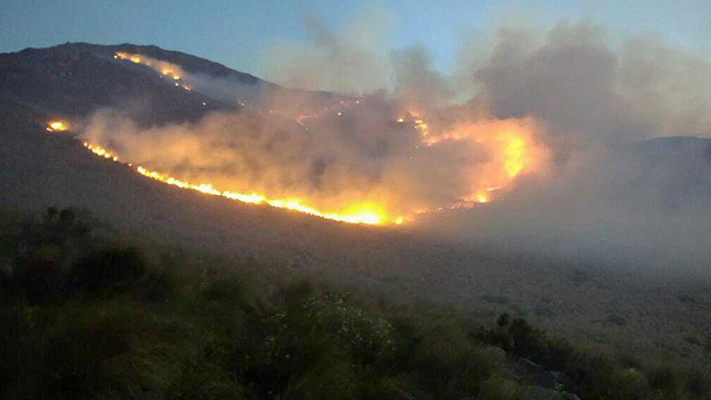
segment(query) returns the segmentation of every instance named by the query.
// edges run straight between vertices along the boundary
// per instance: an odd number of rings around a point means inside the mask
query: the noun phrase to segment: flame
[[[269,198],[266,194],[254,193],[242,193],[219,189],[208,183],[193,183],[139,166],[131,167],[142,176],[181,188],[252,204],[264,204],[279,208],[292,210],[336,221],[373,225],[402,224],[411,221],[419,214],[457,208],[473,207],[494,201],[504,191],[512,186],[517,177],[523,173],[536,172],[544,168],[548,158],[547,149],[536,141],[538,131],[537,122],[530,118],[499,120],[473,120],[460,116],[449,118],[452,114],[444,114],[435,119],[430,112],[417,109],[403,109],[403,114],[392,116],[402,128],[397,130],[412,129],[415,141],[412,152],[434,151],[434,147],[454,142],[469,147],[477,158],[473,157],[456,172],[458,181],[464,176],[464,183],[457,186],[445,200],[402,199],[401,193],[391,193],[387,187],[374,196],[379,202],[365,201],[353,204],[352,198],[322,199],[304,193],[302,198]],[[354,109],[348,108],[361,103],[359,98],[338,99],[320,109],[309,109],[265,110],[265,112],[295,121],[307,131],[323,117],[357,115]],[[140,55],[117,52],[113,58],[147,66],[175,87],[187,91],[191,90],[185,81],[185,74],[179,66]],[[86,143],[86,147],[99,157],[118,161],[118,156],[101,147]],[[203,178],[194,179],[205,179],[229,186],[234,183],[219,183],[215,177]],[[248,186],[240,189],[247,191],[255,189]],[[293,193],[282,193],[278,196],[287,196]],[[412,160],[411,154],[405,154]]]
[[[179,188],[197,191],[209,195],[218,196],[250,204],[266,204],[273,207],[295,211],[335,221],[357,224],[382,225],[389,223],[400,224],[404,222],[404,217],[397,217],[389,219],[383,209],[373,202],[364,202],[347,207],[341,212],[326,212],[315,209],[300,199],[270,199],[263,195],[254,193],[249,194],[218,190],[208,183],[201,183],[197,184],[178,179],[158,172],[149,170],[141,166],[128,165],[140,175]],[[84,147],[99,157],[113,161],[118,162],[118,156],[103,147],[84,142]]]
[[[419,118],[414,121],[416,129],[421,132],[421,133],[423,137],[428,137],[430,134],[429,127],[430,126],[421,119]]]
[[[170,63],[135,54],[130,54],[122,52],[116,52],[114,55],[114,59],[125,60],[138,64],[142,64],[151,68],[162,76],[169,78],[175,82],[175,86],[181,88],[186,91],[191,91],[190,87],[183,82],[183,74],[181,69],[177,66]]]
[[[420,132],[421,136],[425,139],[430,135],[430,128],[421,115],[418,111],[411,110],[407,112],[409,118],[403,117],[402,116],[397,119],[397,123],[404,123],[409,119],[413,124],[416,130]]]
[[[371,201],[364,201],[350,197],[344,197],[334,202],[330,200],[320,203],[323,199],[310,197],[306,195],[296,197],[270,198],[267,194],[250,192],[254,188],[246,187],[244,192],[220,189],[207,182],[195,183],[141,166],[128,165],[142,176],[180,188],[251,204],[263,204],[278,208],[291,210],[336,221],[361,224],[379,225],[392,224],[399,225],[413,220],[419,214],[435,212],[450,209],[469,208],[495,201],[498,194],[512,186],[516,177],[525,172],[537,172],[546,166],[548,155],[545,147],[537,143],[537,123],[531,118],[502,120],[478,120],[470,122],[458,122],[444,128],[436,125],[431,131],[424,117],[409,118],[399,117],[420,133],[420,145],[415,147],[415,152],[427,151],[450,142],[458,142],[457,145],[481,155],[462,165],[461,173],[468,178],[456,190],[457,195],[449,201],[433,204],[412,202],[386,190],[379,190],[376,195],[370,194]],[[119,156],[106,149],[87,142],[83,145],[96,156],[118,162]],[[288,192],[281,196],[291,196]],[[334,113],[341,112],[331,108]],[[377,203],[371,200],[377,198]]]
[[[536,127],[532,119],[506,120],[488,121],[465,125],[445,134],[443,138],[429,138],[428,145],[433,145],[444,140],[473,140],[479,146],[485,149],[490,156],[490,160],[485,164],[482,173],[472,179],[472,200],[479,203],[486,203],[491,200],[492,194],[510,186],[515,178],[524,171],[530,172],[543,169],[548,158],[548,149],[536,142],[535,137]]]
[[[46,130],[50,132],[59,132],[68,130],[68,125],[63,121],[50,121],[47,125]]]
[[[459,124],[440,131],[432,131],[422,115],[416,111],[408,111],[411,123],[420,134],[423,147],[430,147],[453,141],[457,142],[468,141],[474,143],[488,155],[489,161],[472,173],[471,193],[449,208],[471,207],[472,203],[481,204],[491,202],[493,193],[509,187],[514,179],[523,171],[534,171],[542,169],[548,157],[547,149],[534,141],[538,127],[532,118],[501,120],[487,120]],[[401,117],[396,120],[400,123],[407,121],[406,117]],[[417,214],[427,212],[427,210],[418,210]]]
[[[89,150],[96,155],[103,158],[110,159],[115,162],[118,161],[118,156],[115,155],[105,149],[98,146],[94,146],[88,143],[89,142],[84,142],[83,145]]]
[[[505,150],[505,169],[511,178],[519,174],[524,168],[526,155],[526,143],[524,139],[520,137],[515,136],[508,141]]]
[[[406,206],[402,207],[393,215],[386,211],[385,202],[362,201],[343,205],[334,210],[317,209],[305,199],[292,197],[282,198],[270,198],[264,194],[252,192],[243,193],[215,188],[211,183],[195,183],[140,166],[127,165],[143,176],[179,188],[189,190],[251,204],[262,204],[283,209],[291,210],[335,221],[359,224],[379,225],[392,224],[399,225],[411,221],[419,214],[435,212],[448,209],[467,208],[493,201],[497,192],[507,189],[519,174],[544,168],[548,150],[535,142],[536,124],[532,119],[512,119],[510,120],[490,120],[462,123],[441,131],[424,132],[419,129],[423,145],[416,151],[423,151],[429,147],[438,146],[451,141],[463,142],[463,146],[473,146],[477,152],[485,153],[482,161],[474,164],[471,170],[468,193],[449,204],[429,205],[419,205],[410,209]],[[85,142],[84,146],[98,157],[118,162],[118,155],[100,146]],[[422,117],[410,121],[415,126],[428,126]],[[387,197],[387,193],[382,193],[383,199]]]

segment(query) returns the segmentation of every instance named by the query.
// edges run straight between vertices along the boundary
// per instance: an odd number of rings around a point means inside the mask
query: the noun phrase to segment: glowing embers
[[[50,132],[60,132],[65,131],[69,129],[68,124],[62,121],[51,121],[46,125],[46,130]]]
[[[160,70],[160,73],[165,76],[171,77],[172,79],[177,81],[181,79],[180,75],[179,75],[171,69],[169,68],[164,68]]]
[[[429,126],[429,125],[419,118],[416,118],[414,122],[416,128],[422,135],[424,139],[430,135]],[[425,142],[427,143],[426,139]]]
[[[112,160],[113,161],[118,161],[118,156],[115,155],[105,149],[98,146],[94,146],[88,143],[89,142],[84,142],[83,145],[89,150],[96,155],[103,158]]]
[[[121,52],[118,52],[114,54],[114,59],[128,60],[135,63],[141,63],[141,58],[138,56],[129,55],[129,54]]]
[[[191,88],[183,82],[183,74],[181,70],[177,65],[143,56],[121,52],[116,52],[114,55],[114,59],[125,60],[138,64],[144,65],[149,67],[158,73],[163,77],[167,78],[174,82],[174,86],[181,88],[186,91],[191,91]]]
[[[427,143],[426,139],[430,134],[430,128],[429,126],[420,115],[418,112],[412,111],[407,112],[407,117],[398,117],[397,122],[401,124],[408,122],[411,122],[415,128],[421,135],[426,145]]]
[[[310,206],[301,199],[270,199],[265,196],[255,193],[249,194],[218,190],[210,184],[204,183],[197,184],[175,178],[155,171],[151,171],[141,166],[134,166],[127,164],[143,176],[179,188],[197,191],[208,195],[219,196],[234,200],[252,204],[266,204],[273,207],[295,211],[331,220],[356,224],[383,225],[389,223],[401,224],[404,220],[403,216],[389,219],[383,209],[374,203],[365,202],[348,206],[341,213],[320,211]],[[118,156],[104,148],[84,142],[84,146],[94,154],[102,158],[118,162]]]

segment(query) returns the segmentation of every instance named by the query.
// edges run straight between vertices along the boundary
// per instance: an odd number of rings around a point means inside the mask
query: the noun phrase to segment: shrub
[[[575,351],[571,345],[567,341],[559,339],[548,339],[546,349],[539,362],[543,363],[548,368],[555,371],[563,371],[567,369],[571,359],[575,356]]]
[[[41,302],[48,302],[53,300],[60,296],[64,289],[66,270],[65,264],[66,256],[63,249],[57,245],[49,243],[36,246],[21,259],[13,272],[13,285],[16,292],[22,294],[29,300],[34,303]]]
[[[2,259],[0,259],[0,304],[7,303],[12,297],[13,292],[12,281],[8,269],[4,268],[4,264]]]
[[[688,392],[697,397],[700,398],[711,395],[711,371],[707,370],[695,370],[689,371],[686,385]]]
[[[453,314],[434,309],[417,308],[414,312],[397,316],[393,324],[396,341],[395,364],[398,370],[408,371],[417,387],[427,393],[433,393],[435,399],[461,398],[477,395],[483,382],[501,367],[501,359],[499,354],[491,348],[484,347],[479,343],[469,340],[463,328],[462,321]]]
[[[239,344],[235,355],[234,368],[240,382],[254,388],[261,396],[272,397],[276,395],[289,393],[297,398],[308,398],[318,393],[327,397],[328,391],[333,391],[333,398],[347,398],[355,389],[353,373],[350,369],[350,358],[327,333],[313,326],[313,320],[299,318],[304,315],[290,314],[278,311],[267,321],[252,321],[252,325],[246,333],[245,339]]]
[[[510,352],[514,349],[515,345],[512,335],[507,328],[497,326],[497,327],[488,329],[481,327],[477,333],[470,335],[471,338],[482,343],[483,343],[500,348],[506,352]]]
[[[514,382],[498,377],[493,377],[484,382],[484,383],[476,398],[478,400],[510,400],[519,399],[522,393],[522,388]]]
[[[509,314],[507,313],[502,313],[497,320],[496,323],[499,328],[504,329],[508,327],[511,323],[511,318]]]
[[[514,343],[513,353],[519,356],[541,356],[547,347],[547,339],[544,332],[530,326],[527,321],[521,318],[516,318],[511,323],[508,329]]]
[[[0,364],[0,397],[2,397],[3,389],[9,387],[13,380],[17,380],[21,366],[20,361],[23,357],[22,351],[25,347],[23,341],[24,340],[22,327],[23,323],[19,310],[16,308],[4,307],[0,309],[0,360],[4,360]]]
[[[659,366],[651,369],[647,374],[650,387],[654,390],[661,391],[665,393],[672,394],[676,392],[679,384],[677,374],[669,366]]]
[[[146,261],[139,251],[133,247],[125,248],[105,248],[94,252],[74,264],[71,268],[68,285],[70,289],[86,292],[95,293],[108,291],[123,292],[133,287],[146,274]]]
[[[9,268],[13,295],[19,295],[33,303],[49,302],[61,297],[64,292],[68,271],[72,263],[93,247],[91,233],[92,225],[85,216],[81,216],[74,209],[63,209],[49,208],[39,220],[28,220],[18,227],[14,233],[6,234],[0,247],[6,258],[12,260]]]
[[[390,376],[381,376],[376,373],[371,375],[364,375],[363,380],[364,384],[359,394],[358,398],[366,400],[378,400],[382,399],[403,400],[408,400],[421,398],[422,393],[406,375]]]
[[[76,398],[323,399],[516,399],[565,397],[562,388],[590,400],[678,399],[709,398],[711,391],[709,370],[695,370],[682,374],[666,365],[649,368],[636,359],[580,351],[564,341],[551,339],[524,320],[503,314],[488,327],[472,331],[477,322],[466,320],[459,311],[417,303],[396,305],[354,293],[351,289],[315,283],[309,280],[287,281],[281,285],[253,278],[242,265],[224,265],[200,254],[192,257],[200,264],[186,262],[184,257],[161,253],[160,262],[148,262],[146,255],[134,247],[85,244],[87,234],[77,213],[54,209],[19,233],[10,233],[0,245],[0,291],[7,287],[32,301],[0,302],[0,390],[1,398]],[[512,380],[546,380],[555,390],[534,386],[524,388]],[[532,358],[541,368],[507,359],[520,357]]]

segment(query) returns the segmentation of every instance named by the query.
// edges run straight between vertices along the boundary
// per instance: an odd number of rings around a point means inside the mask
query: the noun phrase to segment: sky
[[[177,0],[171,1],[139,0],[0,0],[0,52],[13,52],[29,47],[45,47],[68,42],[81,41],[102,44],[117,44],[121,43],[152,44],[197,55],[258,76],[264,76],[264,49],[271,43],[281,41],[303,41],[308,38],[302,22],[306,16],[317,18],[330,29],[336,30],[357,16],[376,8],[390,16],[389,37],[383,39],[396,49],[419,45],[428,49],[437,68],[445,72],[454,64],[457,46],[462,35],[482,33],[504,19],[523,19],[539,24],[552,24],[563,18],[574,20],[585,18],[607,25],[614,34],[643,31],[658,33],[671,42],[711,54],[711,3],[707,0],[684,0],[673,2],[666,0],[629,1],[593,0],[564,1],[560,0],[503,1],[487,0],[390,0],[378,2],[359,0],[344,1],[322,0],[260,0],[256,1],[226,0]]]

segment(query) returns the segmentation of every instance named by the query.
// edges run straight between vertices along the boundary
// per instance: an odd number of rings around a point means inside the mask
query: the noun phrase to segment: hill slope
[[[476,305],[495,314],[506,310],[528,315],[544,324],[554,325],[574,337],[612,343],[632,349],[654,347],[669,354],[697,356],[711,322],[711,297],[704,287],[639,280],[636,276],[598,269],[588,270],[522,254],[502,254],[486,249],[445,244],[419,233],[345,225],[261,206],[251,206],[169,187],[140,177],[125,166],[96,159],[69,135],[48,135],[43,128],[47,118],[57,115],[82,119],[99,107],[115,107],[133,110],[138,120],[151,125],[197,119],[211,110],[235,107],[212,99],[208,108],[202,104],[206,96],[167,85],[155,72],[141,66],[115,60],[112,56],[115,51],[137,52],[177,63],[187,70],[232,77],[250,84],[279,88],[261,80],[191,56],[154,47],[71,44],[52,48],[0,55],[0,141],[0,205],[35,211],[52,205],[85,207],[123,233],[138,238],[147,235],[162,242],[232,256],[250,256],[269,266],[314,272],[333,278],[417,295],[467,308]],[[691,296],[695,302],[680,301],[681,296]]]

